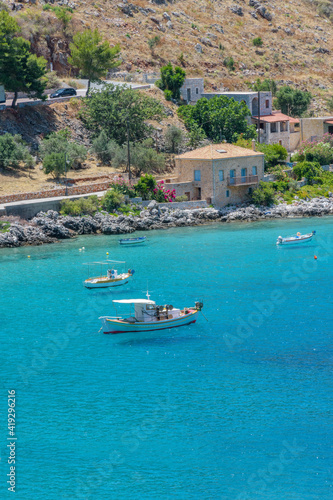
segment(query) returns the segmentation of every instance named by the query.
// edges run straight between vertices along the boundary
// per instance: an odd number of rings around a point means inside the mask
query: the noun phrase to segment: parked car
[[[71,96],[77,95],[77,93],[75,89],[70,87],[68,88],[64,88],[56,90],[54,93],[50,94],[50,98],[55,98]]]

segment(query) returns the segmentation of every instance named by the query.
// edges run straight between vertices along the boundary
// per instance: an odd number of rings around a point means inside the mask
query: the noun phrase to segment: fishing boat
[[[116,316],[103,316],[99,318],[102,323],[102,329],[105,334],[136,333],[168,329],[191,324],[196,322],[198,313],[203,307],[203,302],[196,302],[194,307],[185,307],[182,309],[175,308],[171,305],[158,306],[154,301],[150,300],[149,294],[147,292],[147,299],[133,299],[113,300],[116,312]],[[118,316],[116,305],[125,304],[130,305],[130,315],[125,317]]]
[[[144,237],[136,237],[120,239],[119,242],[122,245],[135,245],[143,243],[146,241],[146,236],[142,236]]]
[[[307,234],[303,234],[303,235],[299,232],[295,235],[294,235],[284,238],[280,235],[277,239],[276,245],[280,245],[297,244],[311,241],[313,236],[316,234],[316,231],[312,231],[312,232]]]
[[[122,272],[118,273],[118,270],[114,268],[114,264],[125,264],[125,261],[121,261],[107,260],[108,261],[87,263],[83,264],[89,266],[89,275],[90,273],[90,267],[100,266],[100,275],[98,276],[90,277],[83,282],[84,286],[89,289],[98,288],[102,288],[115,287],[125,285],[134,274],[134,269],[130,269],[126,272]]]

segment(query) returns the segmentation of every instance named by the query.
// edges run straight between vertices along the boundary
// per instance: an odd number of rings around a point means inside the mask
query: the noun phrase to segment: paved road
[[[35,99],[27,98],[20,98],[17,100],[17,104],[22,103],[32,102],[36,100]],[[78,89],[77,92],[77,96],[85,96],[86,92],[86,89]],[[6,104],[6,106],[10,107],[12,103],[12,99],[7,99],[5,103],[1,103],[4,104]],[[47,99],[56,102],[58,99],[59,98],[55,98],[51,99],[49,98]],[[76,96],[72,96],[70,97],[74,97]]]

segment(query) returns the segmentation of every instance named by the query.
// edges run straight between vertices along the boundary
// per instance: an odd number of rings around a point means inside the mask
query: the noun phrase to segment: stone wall
[[[333,116],[325,116],[327,117],[304,118],[300,118],[301,124],[301,141],[306,141],[311,140],[314,138],[322,138],[323,135],[328,132],[328,128],[324,121],[329,120],[333,120]]]

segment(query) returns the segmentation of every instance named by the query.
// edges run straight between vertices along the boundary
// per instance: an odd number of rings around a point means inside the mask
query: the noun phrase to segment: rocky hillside
[[[190,0],[169,2],[165,0],[100,0],[96,3],[89,0],[60,0],[57,5],[69,5],[73,10],[72,19],[67,27],[51,10],[43,10],[46,4],[37,0],[32,0],[30,4],[16,3],[11,0],[2,0],[2,4],[8,3],[22,27],[22,32],[32,43],[35,52],[53,62],[53,67],[62,74],[73,74],[67,63],[68,47],[73,33],[79,30],[98,27],[111,44],[121,43],[123,62],[119,69],[122,77],[141,79],[144,73],[158,73],[160,66],[169,61],[183,66],[189,76],[203,76],[207,90],[231,89],[246,90],[249,83],[258,78],[272,78],[281,83],[293,84],[300,88],[310,90],[316,98],[313,104],[315,113],[327,112],[327,99],[333,95],[332,81],[332,34],[333,4],[331,0],[295,0],[283,2],[279,0]],[[235,70],[230,72],[224,64],[225,58],[234,58]],[[264,44],[260,47],[253,46],[253,39],[260,36]],[[157,37],[155,47],[149,49],[148,40]]]

